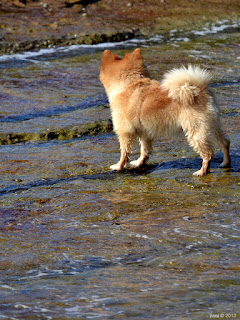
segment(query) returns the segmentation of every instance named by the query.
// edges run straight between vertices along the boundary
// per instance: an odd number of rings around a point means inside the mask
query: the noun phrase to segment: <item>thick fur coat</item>
[[[221,167],[230,166],[229,146],[230,142],[225,136],[220,126],[219,111],[213,96],[209,91],[208,86],[211,79],[209,72],[196,66],[191,66],[174,69],[163,76],[162,83],[151,79],[143,62],[143,58],[139,48],[121,58],[105,49],[102,59],[100,79],[104,86],[109,99],[114,128],[118,136],[121,150],[121,156],[118,163],[111,166],[112,170],[120,171],[127,164],[133,143],[139,137],[141,148],[141,155],[138,159],[129,163],[134,167],[139,167],[147,161],[152,150],[152,142],[154,138],[160,138],[166,136],[172,136],[182,129],[190,144],[200,155],[203,161],[201,169],[193,174],[201,177],[210,171],[210,163],[214,153],[212,146],[215,145],[222,149],[224,157]]]

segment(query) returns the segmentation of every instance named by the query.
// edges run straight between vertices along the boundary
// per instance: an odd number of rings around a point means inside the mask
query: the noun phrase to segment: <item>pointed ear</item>
[[[102,60],[109,60],[109,61],[117,59],[117,56],[108,50],[105,50],[103,54]]]
[[[132,56],[136,59],[141,60],[143,60],[142,53],[141,55],[141,50],[138,48],[136,49],[132,52]]]
[[[109,50],[105,50],[102,57],[104,59],[111,58],[112,54]]]
[[[109,51],[109,50],[105,50],[103,54],[103,56],[109,56],[113,54]]]

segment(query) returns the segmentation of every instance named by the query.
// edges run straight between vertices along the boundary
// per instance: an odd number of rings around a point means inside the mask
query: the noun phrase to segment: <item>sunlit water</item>
[[[0,319],[188,319],[239,318],[239,270],[239,201],[240,175],[239,102],[240,50],[238,33],[211,34],[206,37],[185,41],[171,41],[167,44],[142,41],[110,48],[121,55],[137,45],[142,47],[142,52],[153,77],[159,80],[167,69],[184,64],[195,63],[212,70],[214,78],[212,86],[222,111],[223,125],[231,140],[232,169],[219,169],[222,158],[221,152],[217,149],[212,165],[211,174],[201,178],[192,177],[192,173],[200,167],[201,161],[188,145],[183,137],[155,142],[153,154],[147,167],[140,171],[126,170],[122,173],[112,173],[108,167],[117,161],[119,156],[119,147],[116,136],[112,133],[88,135],[80,139],[39,141],[5,145],[0,146],[1,175],[0,198],[0,240],[1,246]],[[101,46],[97,48],[76,48],[62,53],[57,50],[49,55],[37,55],[26,58],[2,59],[1,82],[0,132],[4,134],[42,132],[64,128],[71,130],[76,126],[110,118],[106,97],[98,78],[102,50],[108,46]],[[131,157],[137,157],[137,145]]]

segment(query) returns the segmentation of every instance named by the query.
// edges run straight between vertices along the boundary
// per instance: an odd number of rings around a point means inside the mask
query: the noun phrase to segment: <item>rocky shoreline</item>
[[[85,35],[76,37],[72,36],[63,36],[60,38],[54,38],[35,40],[31,40],[19,42],[9,43],[4,43],[0,44],[0,54],[6,54],[11,55],[9,54],[19,53],[27,51],[33,51],[41,49],[57,47],[62,46],[79,45],[83,44],[88,45],[99,44],[97,43],[117,42],[124,41],[142,36],[139,30],[134,30],[130,31],[124,31],[118,32],[111,34],[99,34]]]
[[[75,44],[95,44],[105,42],[116,42],[141,37],[149,37],[154,34],[168,36],[172,30],[176,30],[183,35],[193,29],[202,28],[208,23],[214,23],[220,19],[227,19],[230,21],[235,21],[239,18],[240,6],[239,1],[233,0],[222,3],[222,1],[215,1],[211,0],[205,1],[201,0],[196,3],[191,1],[181,0],[177,2],[172,0],[152,1],[129,1],[111,0],[91,1],[84,0],[80,1],[48,0],[43,1],[37,0],[3,0],[0,5],[0,55],[26,51],[30,51],[59,46],[67,46]]]

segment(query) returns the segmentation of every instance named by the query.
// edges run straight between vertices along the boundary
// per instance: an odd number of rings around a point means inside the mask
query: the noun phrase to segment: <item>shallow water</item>
[[[109,171],[109,166],[119,159],[119,148],[116,136],[110,132],[95,135],[89,134],[77,139],[38,141],[38,134],[34,142],[28,141],[29,132],[56,132],[60,127],[70,131],[84,124],[110,118],[103,89],[98,79],[101,52],[94,50],[60,57],[54,56],[22,62],[17,60],[1,67],[1,134],[19,133],[25,134],[26,142],[0,146],[0,198],[1,206],[0,225],[1,273],[0,294],[1,298],[0,319],[188,319],[239,318],[239,239],[240,140],[239,129],[239,70],[240,50],[237,33],[229,34],[223,33],[184,42],[150,45],[142,42],[142,51],[153,77],[159,80],[166,70],[183,64],[196,63],[212,71],[214,78],[212,86],[222,111],[223,125],[231,140],[232,169],[219,169],[223,154],[217,149],[212,165],[211,174],[201,178],[193,177],[192,173],[200,167],[201,161],[188,145],[183,137],[155,142],[153,154],[147,167],[140,171],[132,170],[116,173]],[[123,55],[130,48],[117,47],[116,52]],[[136,145],[132,157],[136,157],[138,150]]]

